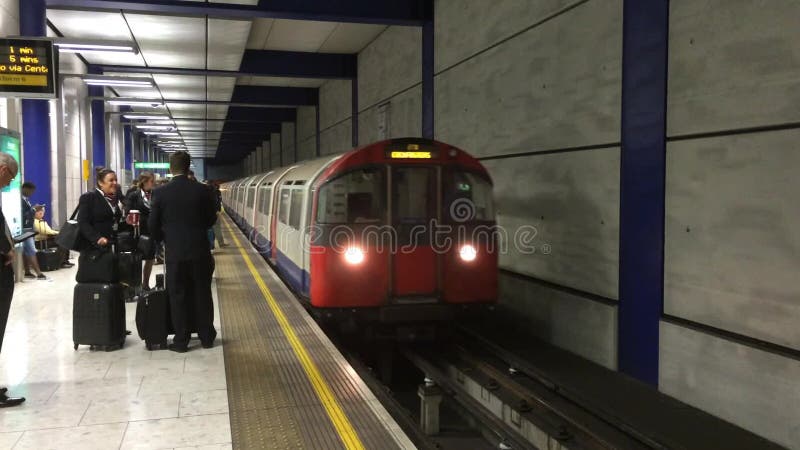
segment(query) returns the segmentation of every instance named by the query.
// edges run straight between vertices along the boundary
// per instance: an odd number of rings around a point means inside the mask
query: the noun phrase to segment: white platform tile
[[[212,391],[206,391],[187,393],[181,395],[180,404],[180,411],[179,413],[180,417],[213,414],[221,414],[228,413],[228,399],[226,390],[214,390]]]
[[[64,383],[60,384],[52,395],[51,401],[69,400],[78,397],[84,397],[95,401],[100,400],[135,398],[138,394],[142,381],[143,377],[130,377],[128,378],[111,378],[95,380],[82,380]]]
[[[140,391],[140,395],[162,393],[180,392],[181,393],[216,390],[226,389],[225,375],[223,370],[211,372],[187,372],[178,377],[169,375],[163,375],[145,376]]]
[[[74,427],[78,425],[89,405],[89,399],[76,398],[69,401],[40,404],[23,405],[11,408],[0,409],[0,430],[7,431],[19,431],[63,427]]]
[[[118,448],[122,441],[127,424],[123,423],[111,424],[31,431],[25,432],[14,448],[14,450],[60,450],[67,449],[98,450]]]
[[[136,377],[156,375],[167,375],[178,376],[183,373],[184,364],[184,360],[179,359],[173,360],[122,360],[112,363],[107,376],[109,378],[126,377]]]
[[[16,444],[23,433],[21,432],[11,432],[7,433],[3,432],[0,435],[0,450],[11,450],[15,444]]]
[[[221,414],[146,421],[130,422],[120,450],[137,449],[157,449],[198,446],[213,444],[222,444],[231,442],[230,425],[228,414]]]
[[[175,448],[174,450],[232,450],[232,446],[231,442],[226,444],[218,444],[202,446],[184,447]]]
[[[170,418],[178,417],[180,394],[161,394],[115,399],[93,400],[82,420],[80,425],[87,425]]]

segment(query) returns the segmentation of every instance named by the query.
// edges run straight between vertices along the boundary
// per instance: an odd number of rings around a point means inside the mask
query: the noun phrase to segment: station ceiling
[[[154,80],[154,88],[113,88],[118,96],[164,100],[164,107],[134,107],[137,112],[164,112],[171,116],[181,136],[196,156],[215,158],[220,162],[238,161],[280,128],[280,121],[295,121],[297,106],[317,104],[319,87],[328,79],[351,78],[355,75],[355,56],[392,23],[417,23],[423,1],[386,1],[387,7],[375,6],[366,1],[330,2],[311,0],[262,2],[270,6],[259,5],[259,0],[219,0],[215,4],[196,0],[136,0],[122,1],[100,0],[48,0],[47,18],[52,32],[65,38],[132,41],[139,47],[139,53],[85,53],[81,55],[92,69],[110,75],[149,76]]]

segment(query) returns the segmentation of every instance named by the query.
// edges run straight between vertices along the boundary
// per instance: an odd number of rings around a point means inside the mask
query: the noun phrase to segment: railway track
[[[444,390],[448,399],[461,405],[463,409],[484,425],[484,430],[494,434],[502,448],[587,449],[630,449],[663,448],[649,443],[609,422],[559,393],[557,384],[547,381],[543,382],[525,371],[521,361],[510,361],[494,346],[471,338],[462,331],[453,343],[435,347],[411,346],[401,348],[401,353]]]

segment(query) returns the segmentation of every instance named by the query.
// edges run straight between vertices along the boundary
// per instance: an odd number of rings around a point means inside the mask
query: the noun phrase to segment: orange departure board
[[[56,91],[57,67],[54,57],[53,43],[49,40],[29,39],[0,39],[0,97],[43,98],[56,98]]]

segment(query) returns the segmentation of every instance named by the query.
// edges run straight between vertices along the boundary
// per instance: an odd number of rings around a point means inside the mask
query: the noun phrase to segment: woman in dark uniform
[[[137,188],[129,192],[125,201],[128,212],[132,210],[138,210],[140,215],[139,220],[139,235],[150,236],[147,223],[150,213],[150,201],[153,187],[155,183],[154,175],[150,172],[145,171],[140,174],[137,181]],[[154,254],[152,258],[144,260],[144,265],[142,275],[143,279],[142,286],[144,290],[150,290],[149,282],[154,262]]]
[[[96,171],[96,188],[81,195],[78,210],[78,223],[81,235],[84,240],[82,250],[94,247],[107,247],[115,242],[122,215],[122,209],[117,192],[117,177],[114,171],[100,166]]]

